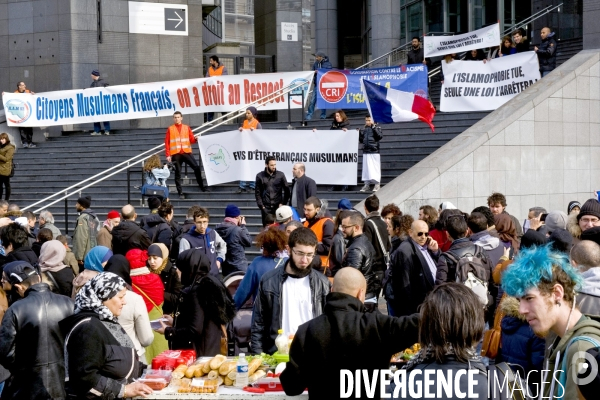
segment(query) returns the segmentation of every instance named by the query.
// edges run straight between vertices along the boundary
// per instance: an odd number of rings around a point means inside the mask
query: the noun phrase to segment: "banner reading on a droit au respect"
[[[540,79],[539,65],[536,52],[525,52],[499,58],[483,63],[483,61],[465,61],[455,60],[450,63],[442,62],[444,81],[441,91],[440,110],[444,112],[463,111],[478,111],[495,110]]]
[[[487,47],[492,47],[500,45],[500,37],[499,22],[492,25],[473,31],[463,34],[448,36],[426,36],[423,38],[424,48],[424,55],[426,58],[440,56],[447,54],[460,53],[471,50],[480,49]]]
[[[9,126],[23,126],[34,127],[147,118],[172,115],[176,111],[180,111],[184,114],[191,114],[207,112],[228,112],[233,111],[264,97],[269,96],[260,110],[288,109],[288,95],[279,93],[281,89],[293,84],[304,85],[299,87],[307,91],[313,76],[313,71],[279,73],[223,76],[173,81],[158,82],[50,92],[32,94],[4,93],[3,102],[7,120]],[[300,97],[291,97],[291,108],[302,108]]]
[[[302,135],[294,134],[288,130],[269,130],[241,131],[238,130],[202,136],[197,140],[208,185],[214,185],[238,180],[254,181],[257,174],[265,169],[265,161],[268,156],[275,156],[277,163],[277,170],[284,172],[290,184],[292,179],[292,166],[299,162],[305,165],[307,175],[314,179],[319,184],[334,184],[355,185],[357,180],[358,146],[358,134],[357,130],[339,131],[302,131]]]

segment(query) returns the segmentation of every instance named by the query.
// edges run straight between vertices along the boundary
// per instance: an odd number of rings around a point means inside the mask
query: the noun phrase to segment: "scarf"
[[[238,219],[236,218],[226,217],[225,219],[224,217],[224,222],[233,224],[237,226],[238,224]]]
[[[109,272],[105,272],[97,275],[84,285],[75,297],[75,314],[79,313],[83,311],[92,311],[99,315],[100,320],[118,323],[117,317],[102,303],[112,298],[118,294],[126,285],[125,281],[121,278],[114,274]]]
[[[157,246],[160,248],[161,252],[161,257],[163,261],[162,265],[157,269],[153,270],[149,268],[151,272],[160,275],[160,274],[166,267],[168,263],[169,259],[169,251],[166,246],[162,243],[155,243],[150,246]]]
[[[495,227],[499,235],[500,240],[504,242],[510,242],[512,247],[515,254],[517,254],[519,249],[519,243],[517,239],[517,234],[515,225],[511,217],[507,214],[500,214],[494,215]]]
[[[98,272],[104,272],[103,268],[102,263],[108,261],[113,254],[111,250],[106,247],[102,246],[96,246],[91,249],[85,257],[84,262],[84,269],[90,270]]]
[[[66,249],[60,241],[56,240],[51,240],[44,243],[41,247],[39,259],[39,264],[41,272],[58,272],[67,267],[63,262],[66,256]]]

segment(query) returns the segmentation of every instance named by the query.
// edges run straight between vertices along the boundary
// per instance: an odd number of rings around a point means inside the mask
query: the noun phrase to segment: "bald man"
[[[293,176],[290,195],[289,206],[293,207],[297,212],[299,216],[304,217],[304,211],[303,209],[306,199],[317,196],[317,186],[314,180],[305,175],[305,165],[302,163],[297,163],[293,165],[292,172]]]
[[[417,312],[418,307],[424,300],[426,296],[434,287],[437,268],[437,262],[441,253],[435,240],[429,236],[429,227],[425,221],[415,220],[409,230],[410,237],[401,243],[397,250],[392,254],[390,263],[392,276],[392,287],[394,298],[390,304],[393,314],[397,316],[408,315]]]
[[[584,281],[580,290],[576,298],[577,304],[581,312],[587,315],[600,316],[600,246],[595,242],[587,240],[582,240],[571,248],[570,256],[571,264],[580,271]]]
[[[128,204],[121,209],[121,220],[120,224],[112,229],[112,249],[114,254],[118,254],[125,255],[130,249],[137,248],[144,250],[148,249],[152,242],[145,230],[140,227],[136,222],[137,214],[134,207]]]
[[[544,77],[556,68],[557,40],[556,42],[554,31],[553,33],[549,27],[543,27],[540,33],[542,41],[539,47],[534,47],[534,51],[537,53],[540,69],[541,76]]]
[[[310,399],[333,399],[340,398],[340,370],[367,370],[370,377],[374,370],[389,369],[390,356],[417,342],[419,315],[415,314],[407,317],[394,318],[380,313],[366,313],[363,302],[365,298],[367,284],[361,272],[353,268],[346,267],[339,270],[336,275],[331,293],[327,295],[325,308],[322,315],[300,326],[294,338],[290,351],[290,360],[280,379],[286,394],[290,396],[299,395],[308,387]],[[369,399],[363,381],[359,398]],[[378,384],[374,392],[377,396],[380,392]]]

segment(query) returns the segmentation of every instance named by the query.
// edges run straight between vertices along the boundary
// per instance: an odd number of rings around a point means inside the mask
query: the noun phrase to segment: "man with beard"
[[[305,200],[303,211],[306,218],[304,226],[312,230],[317,237],[318,242],[317,249],[317,253],[320,257],[322,266],[325,267],[329,266],[329,255],[331,246],[333,242],[335,227],[332,219],[325,216],[325,210],[322,209],[322,202],[316,197],[312,196]]]
[[[568,257],[563,254],[551,251],[549,246],[524,249],[505,272],[502,278],[502,285],[507,295],[516,297],[520,300],[519,311],[526,319],[536,335],[543,338],[547,336],[550,332],[558,336],[550,348],[550,354],[546,356],[544,370],[549,372],[543,374],[540,390],[544,398],[553,398],[578,399],[576,374],[585,368],[586,360],[583,355],[589,349],[600,346],[600,323],[596,317],[583,315],[575,305],[576,290],[582,283],[582,278],[578,271],[570,265]]]
[[[412,37],[412,45],[411,49],[407,53],[407,64],[421,64],[427,65],[427,61],[424,56],[424,51],[421,45],[419,37]]]
[[[266,220],[267,215],[274,214],[279,207],[288,203],[290,195],[288,184],[284,173],[276,170],[276,159],[272,156],[268,156],[265,161],[265,169],[256,175],[255,188],[255,196],[257,204],[261,212],[263,228],[267,225]]]
[[[275,340],[278,334],[278,330],[282,329],[285,335],[295,334],[299,326],[323,313],[326,297],[330,290],[329,280],[323,274],[313,270],[313,260],[320,260],[316,255],[317,237],[309,228],[298,228],[290,234],[288,245],[290,249],[290,257],[285,265],[265,273],[260,282],[254,304],[251,334],[251,354],[267,353],[271,354],[276,351]]]
[[[83,261],[90,250],[97,245],[97,235],[101,227],[100,222],[94,211],[90,209],[92,199],[89,195],[78,199],[76,205],[76,209],[79,214],[76,224],[75,230],[73,234],[73,253],[79,265],[83,267]]]

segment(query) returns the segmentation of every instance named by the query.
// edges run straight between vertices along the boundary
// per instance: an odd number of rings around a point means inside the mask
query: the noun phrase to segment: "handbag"
[[[143,196],[156,197],[168,198],[168,195],[167,188],[162,186],[152,185],[143,185],[141,189],[141,193]]]
[[[498,309],[495,315],[493,328],[486,331],[484,335],[480,356],[491,358],[495,358],[498,354],[498,350],[500,346],[501,336],[501,322],[505,314],[500,310],[502,299],[499,304]]]

